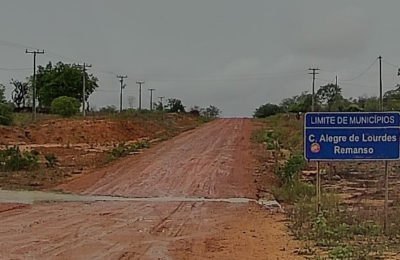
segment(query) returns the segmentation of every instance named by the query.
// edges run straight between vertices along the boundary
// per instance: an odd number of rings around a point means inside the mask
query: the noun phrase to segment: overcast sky
[[[38,56],[37,63],[43,65],[50,62],[90,62],[94,66],[90,71],[99,78],[100,88],[90,96],[90,103],[98,108],[108,105],[119,105],[119,84],[114,74],[128,75],[124,103],[127,108],[129,96],[135,96],[135,107],[138,99],[137,80],[145,80],[143,102],[148,108],[149,98],[148,88],[156,88],[155,96],[180,98],[186,107],[215,105],[223,111],[223,116],[251,116],[256,107],[267,102],[278,103],[283,99],[311,89],[311,77],[306,70],[311,67],[321,68],[317,86],[332,82],[337,74],[345,96],[379,95],[378,61],[370,67],[379,55],[383,55],[384,90],[393,89],[399,80],[396,68],[400,63],[399,0],[207,0],[131,0],[1,0],[0,13],[0,82],[6,85],[9,93],[11,89],[10,78],[24,80],[32,71],[32,56],[24,53],[26,47],[44,49],[47,54]]]

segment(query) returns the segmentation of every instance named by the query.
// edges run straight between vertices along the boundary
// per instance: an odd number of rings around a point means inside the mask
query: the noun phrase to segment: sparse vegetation
[[[46,166],[50,168],[53,168],[57,162],[57,158],[55,154],[53,153],[49,153],[45,155],[46,162]]]
[[[12,110],[12,107],[7,104],[1,103],[0,104],[0,125],[11,125],[13,122],[13,118],[14,118]]]
[[[117,113],[118,111],[116,107],[117,106],[112,105],[108,105],[108,106],[100,108],[101,109],[97,112],[100,114],[103,114],[104,115]]]
[[[392,212],[390,216],[391,225],[389,234],[384,235],[381,214],[372,214],[362,207],[347,203],[332,189],[323,191],[322,202],[322,208],[320,212],[317,211],[315,192],[315,185],[312,179],[303,179],[301,172],[307,165],[302,156],[302,120],[297,120],[294,116],[281,114],[266,118],[268,128],[260,129],[253,133],[253,140],[259,143],[264,143],[267,150],[269,144],[273,142],[278,143],[273,153],[276,163],[271,165],[269,169],[274,170],[282,185],[273,189],[272,191],[277,200],[284,203],[290,219],[290,229],[297,238],[307,241],[307,248],[303,250],[305,254],[311,254],[314,259],[381,259],[389,251],[399,253],[399,247],[400,231],[397,227],[400,223],[396,214],[400,213],[400,209],[395,200],[392,206]],[[282,149],[290,150],[290,156],[281,154]],[[357,171],[358,164],[351,164],[352,171]]]
[[[287,184],[294,181],[297,181],[298,177],[301,172],[301,170],[305,169],[305,168],[307,164],[302,155],[300,154],[296,154],[298,155],[291,155],[289,159],[287,160],[282,169],[278,172],[278,176],[279,176],[282,183]]]
[[[160,141],[166,140],[186,130],[192,129],[201,124],[201,118],[182,114],[170,114],[159,111],[147,111],[139,112],[133,109],[129,109],[119,113],[90,115],[84,120],[79,117],[64,120],[59,115],[38,113],[37,120],[33,122],[31,113],[14,113],[15,117],[14,123],[9,127],[0,129],[0,144],[9,144],[13,142],[23,142],[27,145],[21,145],[19,149],[22,157],[32,146],[41,153],[37,155],[37,167],[28,167],[15,171],[5,171],[5,162],[0,163],[0,187],[6,189],[32,189],[53,187],[76,175],[99,166],[103,166],[109,162],[141,149],[149,147],[149,142],[145,141],[134,144],[143,137]],[[123,145],[118,145],[125,140]]]
[[[107,161],[112,161],[118,158],[123,157],[129,154],[130,153],[136,152],[141,149],[145,149],[150,147],[150,144],[146,141],[142,141],[132,144],[125,144],[125,142],[122,142],[115,146],[112,150],[108,151],[107,156]]]
[[[314,241],[315,245],[321,248],[329,253],[329,259],[373,259],[373,256],[382,256],[387,247],[387,241],[383,235],[383,231],[381,226],[372,221],[364,221],[360,220],[352,213],[348,209],[342,202],[337,195],[328,193],[323,196],[322,201],[323,207],[321,213],[317,213],[315,197],[305,197],[294,204],[290,209],[289,214],[291,221],[291,230],[298,238],[309,241]]]
[[[0,151],[0,167],[1,171],[11,171],[28,170],[32,170],[38,167],[38,153],[34,151],[28,152],[21,152],[18,146],[13,146],[15,147],[10,147]]]
[[[265,143],[268,150],[273,150],[278,148],[278,144],[277,137],[274,131],[263,128],[261,129],[259,129],[253,132],[252,137],[253,141],[257,142],[258,143]]]
[[[306,198],[309,198],[315,195],[315,188],[313,185],[309,184],[296,180],[288,183],[286,183],[279,187],[272,189],[272,192],[276,199],[281,202],[284,202],[292,204]]]

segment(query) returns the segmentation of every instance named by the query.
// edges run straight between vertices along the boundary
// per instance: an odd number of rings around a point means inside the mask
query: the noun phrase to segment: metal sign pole
[[[321,184],[320,167],[320,161],[317,161],[317,169],[316,182],[316,186],[317,204],[317,212],[320,213],[321,207]]]
[[[385,193],[384,212],[384,229],[386,236],[388,233],[389,228],[388,217],[388,209],[389,191],[389,174],[388,165],[388,161],[385,161]]]

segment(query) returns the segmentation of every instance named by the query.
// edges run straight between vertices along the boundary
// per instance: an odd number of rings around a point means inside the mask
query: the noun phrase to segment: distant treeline
[[[329,112],[352,112],[365,111],[367,112],[380,111],[380,105],[379,98],[375,96],[367,97],[369,96],[361,96],[357,98],[348,98],[343,97],[341,88],[335,84],[327,84],[326,86],[321,86],[315,95],[314,103],[314,111]],[[268,103],[260,106],[254,113],[254,117],[259,118],[264,118],[279,113],[284,113],[288,112],[297,113],[301,112],[303,113],[312,111],[312,94],[303,91],[300,95],[296,95],[292,97],[283,99],[279,105]],[[395,89],[385,92],[383,98],[383,106],[385,111],[396,111],[400,110],[400,85],[396,85]]]

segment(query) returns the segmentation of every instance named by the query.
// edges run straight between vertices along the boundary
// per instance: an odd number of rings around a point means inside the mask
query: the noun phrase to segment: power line
[[[0,70],[5,71],[25,71],[33,69],[31,68],[8,68],[0,67]]]
[[[49,55],[50,53],[50,56],[61,58],[61,59],[66,60],[72,62],[77,62],[77,60],[76,59],[65,56],[52,51],[46,50]]]
[[[365,85],[354,83],[350,83],[346,82],[338,81],[338,84],[348,85],[358,87],[369,88],[373,86],[370,85]]]
[[[114,76],[118,76],[118,74],[111,71],[107,71],[103,70],[101,71],[96,71],[99,73],[113,75]]]
[[[352,78],[348,79],[343,79],[340,81],[352,81],[357,79],[364,75],[365,73],[369,71],[378,60],[378,58],[376,58],[368,67],[356,76]]]
[[[385,60],[382,60],[382,62],[397,69],[400,67],[400,66],[396,65],[393,64]]]
[[[393,67],[393,68],[397,69],[397,76],[400,76],[400,66],[396,65],[393,64],[384,60],[383,59],[383,63],[384,63],[388,65]]]
[[[254,76],[252,74],[245,76],[247,75],[243,75],[224,77],[217,77],[213,78],[209,77],[199,78],[174,78],[176,79],[168,78],[158,78],[154,77],[147,81],[156,82],[169,82],[190,81],[232,81],[253,80],[261,80],[271,78],[286,78],[304,76],[305,74],[304,72],[300,72],[302,73],[298,73],[289,75],[277,75],[279,74],[274,75]]]
[[[17,49],[24,49],[22,50],[31,49],[37,49],[31,46],[26,45],[13,42],[5,40],[0,40],[0,45],[9,47],[13,47]]]

